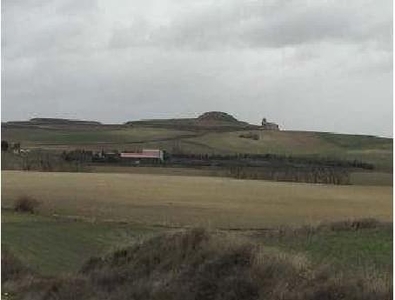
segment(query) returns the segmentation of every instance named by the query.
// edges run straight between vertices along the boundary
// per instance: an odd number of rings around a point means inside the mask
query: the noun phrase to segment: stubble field
[[[159,235],[183,231],[189,227],[204,227],[216,236],[226,236],[233,243],[247,242],[283,256],[303,257],[315,267],[331,266],[330,274],[353,278],[357,276],[369,278],[373,285],[384,284],[383,290],[390,290],[392,279],[392,186],[342,186],[243,180],[237,180],[229,178],[189,176],[170,176],[155,174],[77,173],[2,171],[2,248],[10,251],[28,268],[46,276],[59,276],[72,279],[92,256],[102,256],[135,245]],[[15,212],[12,207],[20,196],[27,196],[37,199],[41,204],[35,214]],[[365,221],[366,227],[356,230],[352,222],[343,221],[358,218],[374,218],[379,221]],[[20,292],[12,284],[3,288],[14,296]],[[338,226],[320,228],[322,221]],[[315,226],[304,229],[303,225]]]
[[[89,220],[128,222],[139,224],[169,226],[202,226],[212,228],[263,228],[281,225],[294,225],[314,224],[324,221],[331,221],[365,217],[370,217],[385,221],[392,221],[392,186],[341,186],[242,180],[222,178],[183,176],[166,176],[147,174],[50,173],[37,172],[2,171],[2,207],[10,207],[19,196],[31,196],[41,201],[40,212],[45,215],[54,215],[71,216]]]

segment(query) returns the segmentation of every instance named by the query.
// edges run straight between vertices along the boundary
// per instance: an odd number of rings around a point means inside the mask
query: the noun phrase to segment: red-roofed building
[[[120,153],[120,155],[121,159],[125,160],[138,161],[142,160],[145,161],[163,161],[163,152],[162,150],[154,149],[144,149],[140,152],[124,152]]]

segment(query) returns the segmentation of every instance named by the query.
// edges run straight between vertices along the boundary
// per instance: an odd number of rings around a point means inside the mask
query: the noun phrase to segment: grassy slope
[[[104,255],[116,249],[124,247],[164,230],[151,227],[143,227],[130,224],[104,223],[93,223],[41,216],[2,211],[2,243],[27,265],[43,274],[54,274],[74,272],[80,268],[82,263],[92,256]],[[308,237],[302,236],[296,236],[284,238],[254,238],[253,241],[261,243],[277,252],[276,248],[289,253],[303,253],[315,263],[320,264],[331,264],[337,269],[346,272],[364,271],[368,273],[377,272],[390,272],[392,264],[392,231],[387,229],[365,229],[357,231],[319,232]],[[245,238],[244,232],[232,233],[233,239],[238,240],[240,235]]]
[[[350,176],[350,180],[351,184],[356,185],[364,185],[383,186],[392,186],[393,184],[393,174],[391,173],[369,172],[353,172]]]
[[[260,240],[267,246],[274,246],[293,253],[306,253],[316,264],[332,264],[336,269],[341,269],[346,272],[349,271],[361,270],[368,273],[374,269],[378,269],[389,274],[392,273],[392,265],[393,261],[392,256],[393,243],[392,231],[388,228],[373,228],[356,231],[325,231],[306,236],[302,235],[289,236],[282,238],[268,238]]]
[[[109,165],[97,165],[88,167],[89,172],[98,173],[111,173],[142,174],[152,174],[172,176],[200,176],[223,177],[229,177],[229,170],[212,167],[202,168],[188,168],[166,167],[142,167],[144,166],[136,167],[121,166]],[[363,172],[352,172],[350,175],[350,184],[354,185],[371,186],[393,186],[393,173],[368,171]]]
[[[3,139],[21,142],[23,146],[36,147],[42,147],[56,149],[84,148],[89,149],[121,149],[137,147],[158,147],[171,151],[175,150],[193,153],[270,153],[292,155],[317,155],[350,160],[357,159],[373,163],[381,169],[392,170],[392,139],[381,138],[369,136],[310,132],[276,131],[247,130],[259,135],[261,139],[255,140],[238,137],[244,131],[234,131],[220,132],[207,129],[194,131],[187,127],[162,128],[142,126],[126,127],[104,127],[83,128],[78,129],[74,128],[68,130],[63,127],[59,128],[2,128]]]
[[[290,155],[316,155],[326,157],[332,157],[340,159],[352,160],[356,159],[375,164],[377,166],[382,169],[392,169],[392,139],[328,133],[304,132],[282,131],[248,131],[260,135],[259,140],[243,139],[239,137],[242,132],[211,133],[204,136],[190,139],[187,141],[193,141],[201,145],[209,146],[219,152],[232,153],[236,152],[243,153],[270,153]]]
[[[161,176],[142,177],[138,175],[88,174],[46,174],[29,173],[21,175],[17,172],[3,172],[3,205],[11,205],[14,199],[23,194],[33,195],[43,201],[43,212],[86,216],[98,219],[96,223],[68,220],[42,216],[24,215],[2,212],[2,242],[27,263],[47,274],[76,271],[83,261],[92,255],[101,255],[159,230],[149,226],[113,223],[103,223],[101,219],[126,219],[132,222],[138,221],[150,224],[171,224],[235,227],[255,227],[270,226],[287,223],[300,224],[349,217],[374,216],[388,220],[392,220],[392,189],[375,187],[334,187],[299,184],[252,182],[194,177],[168,178]],[[100,148],[102,142],[110,142],[109,148],[121,148],[143,139],[153,140],[166,137],[182,140],[148,142],[143,145],[171,149],[177,144],[185,152],[241,152],[330,155],[350,159],[360,159],[375,163],[384,168],[392,164],[392,139],[313,133],[283,132],[264,132],[261,139],[257,141],[238,138],[239,132],[212,133],[194,138],[182,138],[190,132],[155,128],[131,128],[94,131],[41,129],[36,131],[30,129],[6,130],[3,139],[21,141],[22,145],[39,146],[50,143],[54,143],[66,148],[85,147]],[[392,232],[372,229],[355,232],[324,232],[311,237],[277,240],[261,240],[265,245],[293,252],[303,252],[318,262],[335,262],[336,267],[346,270],[358,269],[388,271],[392,263]]]
[[[111,144],[128,145],[129,143],[144,142],[148,142],[151,140],[166,139],[191,134],[186,131],[168,129],[152,128],[144,128],[146,127],[134,128],[108,129],[105,127],[101,128],[76,130],[59,129],[25,128],[19,128],[5,129],[2,131],[3,139],[11,141],[21,141],[22,145],[34,146],[59,145],[73,146],[76,147],[83,145],[88,145],[103,144],[107,143]]]
[[[44,274],[50,274],[60,272],[70,272],[78,270],[83,262],[93,255],[101,255],[125,245],[129,245],[137,240],[142,236],[149,236],[154,230],[146,227],[133,225],[110,223],[94,223],[47,217],[36,215],[15,213],[7,211],[2,211],[2,244],[23,260],[28,265]]]
[[[392,220],[392,187],[352,186],[340,186],[241,180],[226,178],[220,178],[131,174],[55,173],[33,172],[2,171],[2,206],[11,205],[16,198],[27,194],[42,201],[43,212],[83,216],[91,218],[117,220],[125,220],[150,224],[183,225],[197,225],[228,228],[232,227],[257,228],[285,224],[302,224],[356,217],[374,217],[385,220]]]

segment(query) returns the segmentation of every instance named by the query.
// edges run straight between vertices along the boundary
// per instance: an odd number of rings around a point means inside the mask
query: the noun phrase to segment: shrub
[[[259,140],[259,135],[255,133],[250,133],[252,132],[244,134],[239,135],[240,138],[246,138],[248,139]]]
[[[340,274],[329,268],[313,264],[303,254],[283,253],[276,253],[263,247],[219,233],[215,235],[204,230],[197,229],[161,235],[107,255],[103,257],[93,258],[84,266],[78,274],[50,279],[41,278],[18,292],[22,299],[55,300],[62,299],[67,300],[76,299],[117,300],[135,299],[154,300],[162,299],[173,300],[256,300],[260,299],[273,300],[335,300],[346,299],[361,300],[392,299],[392,280],[379,277],[366,276],[361,272],[352,277]]]
[[[1,151],[8,151],[9,145],[9,143],[7,141],[3,140],[1,142]]]
[[[14,210],[18,212],[27,212],[34,213],[37,211],[38,207],[41,204],[37,200],[31,197],[27,196],[20,196],[15,202],[14,206]]]
[[[20,278],[30,273],[30,270],[21,263],[19,259],[18,259],[10,252],[8,248],[3,245],[2,244],[1,259],[1,282],[3,283],[8,280],[15,280]]]

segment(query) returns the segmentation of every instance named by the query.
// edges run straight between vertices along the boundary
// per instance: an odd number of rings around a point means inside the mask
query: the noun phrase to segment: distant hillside
[[[23,148],[37,148],[57,150],[71,149],[110,150],[129,150],[145,148],[159,148],[171,153],[204,154],[219,154],[223,155],[240,154],[272,154],[298,156],[309,156],[339,159],[350,161],[356,160],[372,164],[378,169],[392,172],[393,139],[359,135],[353,135],[316,132],[300,132],[284,130],[263,130],[263,126],[253,125],[240,121],[228,114],[220,112],[207,112],[196,118],[163,119],[134,121],[116,125],[102,124],[98,122],[47,118],[40,118],[22,122],[8,122],[2,124],[2,138],[12,143],[20,142]]]
[[[30,121],[31,123],[36,124],[75,124],[94,125],[101,125],[101,123],[96,121],[92,121],[78,120],[71,119],[53,118],[32,118]]]
[[[251,129],[255,129],[259,128],[259,126],[240,121],[231,115],[224,112],[214,111],[204,113],[196,118],[163,119],[158,119],[135,121],[130,121],[125,123],[126,125],[133,126],[145,126],[158,127],[179,129],[186,130],[203,130],[226,131],[232,130]]]
[[[96,121],[90,121],[69,119],[55,118],[33,118],[28,121],[17,121],[1,122],[2,129],[39,129],[64,130],[88,130],[98,128],[106,128],[121,127],[124,125],[106,125]]]
[[[13,121],[7,122],[2,124],[7,125],[101,125],[101,123],[96,121],[72,120],[74,119],[51,118],[33,118],[28,121]]]
[[[58,118],[33,118],[28,121],[13,121],[1,123],[3,128],[50,128],[54,129],[58,128],[67,129],[82,129],[88,127],[112,128],[116,127],[118,128],[134,126],[135,127],[148,127],[190,131],[228,131],[248,129],[258,129],[260,126],[240,121],[231,115],[224,112],[216,111],[212,111],[204,113],[196,118],[183,118],[161,119],[154,119],[133,121],[129,121],[123,124],[112,125],[106,124],[95,121],[78,120]]]

